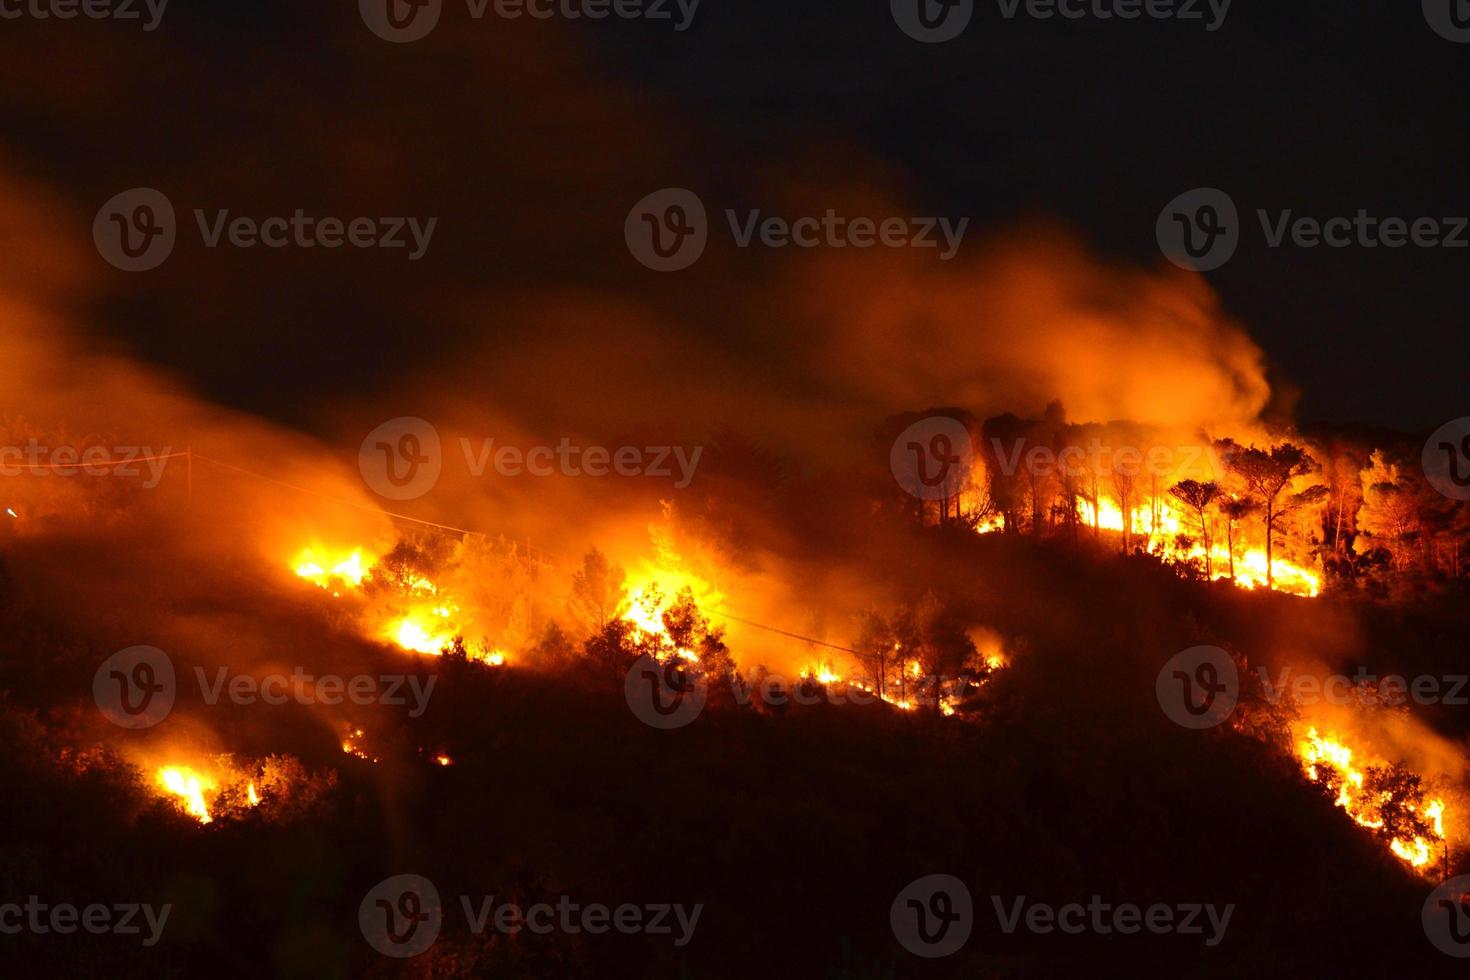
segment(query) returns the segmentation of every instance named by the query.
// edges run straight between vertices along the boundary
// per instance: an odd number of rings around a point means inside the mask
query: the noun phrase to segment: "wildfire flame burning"
[[[379,763],[379,758],[370,754],[361,744],[365,738],[365,732],[360,728],[353,728],[348,730],[341,744],[342,751],[357,758],[374,763]]]
[[[1142,506],[1129,510],[1130,534],[1136,538],[1145,551],[1167,561],[1205,566],[1206,550],[1201,542],[1194,540],[1195,522],[1186,520],[1167,502],[1159,501],[1156,506]],[[1235,586],[1252,590],[1265,587],[1267,580],[1267,557],[1263,547],[1242,547],[1240,541],[1235,541],[1233,566],[1230,546],[1215,539],[1208,552],[1211,580],[1232,579]],[[1321,593],[1322,581],[1320,574],[1274,555],[1270,564],[1274,590],[1314,598]],[[1122,510],[1115,501],[1102,497],[1096,509],[1089,500],[1078,498],[1077,520],[1081,526],[1120,533],[1124,530],[1125,520]],[[996,517],[980,524],[977,529],[981,534],[1003,530],[1003,519]],[[1181,539],[1191,541],[1187,546],[1181,546]]]
[[[238,787],[241,778],[223,771],[209,772],[192,766],[175,764],[157,767],[153,783],[182,810],[203,825],[214,821],[213,806],[231,785]],[[246,807],[257,807],[261,800],[253,779],[245,778],[243,802]]]
[[[1335,805],[1343,809],[1358,825],[1372,830],[1388,840],[1388,847],[1395,855],[1417,869],[1426,869],[1445,843],[1444,819],[1446,808],[1442,798],[1427,799],[1415,776],[1411,786],[1402,787],[1382,778],[1382,767],[1366,767],[1354,761],[1356,753],[1337,734],[1321,734],[1316,727],[1310,727],[1296,742],[1297,755],[1309,780],[1336,789]],[[1390,817],[1396,809],[1427,828],[1427,834],[1395,833],[1389,829]]]
[[[458,606],[450,599],[442,595],[433,581],[421,575],[413,575],[401,585],[410,609],[392,616],[381,628],[379,635],[405,650],[428,655],[439,655],[461,632],[457,622]],[[310,548],[302,550],[292,564],[293,573],[340,598],[344,591],[361,593],[367,580],[380,559],[369,557],[361,547],[324,557],[326,549]],[[494,665],[504,664],[504,654],[496,651],[495,655],[478,658]]]
[[[347,556],[336,559],[319,559],[314,549],[304,549],[294,563],[294,574],[336,594],[333,584],[341,584],[354,588],[359,588],[367,574],[367,566],[361,549],[355,549]]]
[[[164,766],[158,770],[157,781],[167,792],[178,798],[179,805],[202,824],[211,823],[212,819],[204,798],[205,792],[214,793],[218,788],[217,781],[186,766]]]

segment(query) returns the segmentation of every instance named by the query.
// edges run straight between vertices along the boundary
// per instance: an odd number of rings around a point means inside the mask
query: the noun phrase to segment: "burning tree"
[[[1139,475],[1136,470],[1128,467],[1115,467],[1112,472],[1112,480],[1121,510],[1129,518],[1124,520],[1122,532],[1122,553],[1126,555],[1131,549],[1131,542],[1133,523],[1131,517],[1137,504],[1137,499],[1141,489]]]
[[[1385,453],[1375,450],[1360,476],[1362,486],[1361,503],[1355,521],[1359,534],[1354,543],[1354,551],[1361,555],[1384,554],[1391,568],[1400,571],[1418,567],[1427,571],[1436,567],[1437,554],[1447,551],[1450,560],[1442,563],[1452,575],[1458,576],[1460,571],[1459,554],[1465,531],[1466,508],[1436,492],[1414,469],[1391,462]]]
[[[1248,498],[1233,498],[1222,500],[1218,506],[1218,510],[1223,518],[1226,535],[1230,579],[1234,582],[1236,577],[1235,564],[1237,533],[1243,521],[1258,508],[1256,503]]]
[[[894,670],[899,656],[898,644],[893,627],[879,611],[871,610],[863,614],[855,647],[857,660],[877,691],[886,692],[889,673]],[[902,668],[898,665],[897,669],[901,674]]]
[[[981,454],[989,474],[989,492],[995,508],[1002,515],[1004,530],[1008,533],[1019,533],[1027,492],[1011,454],[1018,459],[1024,451],[1029,423],[1010,413],[985,420],[982,426]]]
[[[1210,523],[1206,511],[1220,493],[1220,487],[1214,482],[1201,482],[1186,478],[1170,488],[1171,495],[1194,510],[1198,521],[1204,553],[1206,579],[1212,579]]]
[[[1281,519],[1292,510],[1320,501],[1326,497],[1328,488],[1318,485],[1282,498],[1294,480],[1313,471],[1316,466],[1315,460],[1302,448],[1290,443],[1279,444],[1268,451],[1254,447],[1242,448],[1227,439],[1225,458],[1230,470],[1239,477],[1259,504],[1264,518],[1267,588],[1274,588],[1273,540]]]
[[[735,673],[736,665],[724,640],[724,629],[711,626],[710,620],[699,609],[691,588],[685,586],[676,596],[672,604],[662,614],[664,628],[663,635],[667,640],[669,651],[674,654],[693,654],[706,676],[713,680],[726,680]]]
[[[930,591],[922,597],[914,611],[918,640],[916,659],[932,690],[935,712],[941,712],[943,707],[943,687],[945,680],[957,677],[977,655],[975,644],[959,620],[934,592]]]
[[[624,573],[620,567],[611,565],[599,549],[593,547],[584,555],[582,568],[573,573],[571,595],[567,604],[568,615],[588,634],[602,633],[609,623],[616,619],[625,600]]]

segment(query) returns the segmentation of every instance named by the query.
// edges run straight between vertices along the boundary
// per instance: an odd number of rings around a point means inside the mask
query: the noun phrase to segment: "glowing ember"
[[[187,812],[202,824],[210,823],[212,819],[204,798],[205,792],[214,793],[218,788],[218,782],[188,767],[180,766],[164,766],[157,771],[157,781],[167,792],[178,798],[176,802]]]
[[[361,549],[355,549],[349,554],[332,558],[322,558],[312,549],[305,549],[298,557],[293,565],[294,574],[332,592],[334,583],[345,584],[353,588],[360,587],[367,573],[368,566]]]
[[[666,635],[667,631],[662,616],[669,604],[671,598],[661,591],[656,583],[648,583],[634,589],[630,592],[628,609],[622,614],[622,619],[635,625],[640,632],[649,635]]]
[[[430,655],[439,655],[454,640],[455,632],[426,617],[410,615],[401,620],[397,625],[389,630],[388,636],[400,646],[407,650]]]
[[[361,744],[365,737],[363,730],[359,728],[353,728],[348,731],[341,744],[342,751],[357,758],[377,764],[380,760],[366,751]]]
[[[815,680],[824,685],[831,685],[843,682],[843,677],[834,671],[830,663],[818,662],[817,664],[804,668],[801,673],[802,679]]]
[[[442,767],[447,767],[453,764],[452,760],[448,755],[440,754],[435,756],[434,762]]]
[[[230,764],[228,756],[220,756],[212,764],[195,766],[169,765],[158,767],[154,775],[154,785],[180,809],[203,824],[212,823],[222,807],[230,812],[258,806],[261,798],[254,779],[238,771]]]
[[[1424,792],[1398,788],[1392,783],[1376,777],[1385,770],[1369,766],[1365,769],[1354,761],[1355,752],[1336,736],[1320,734],[1315,727],[1309,727],[1305,735],[1297,740],[1297,754],[1310,780],[1336,789],[1335,805],[1343,809],[1358,825],[1376,831],[1385,838],[1392,853],[1416,868],[1427,868],[1445,841],[1443,822],[1445,804],[1441,799],[1424,800]],[[1385,831],[1388,816],[1394,809],[1428,823],[1433,840],[1421,835],[1394,835]]]
[[[437,656],[461,634],[455,621],[460,608],[442,593],[434,582],[421,574],[411,573],[396,580],[399,597],[407,602],[407,613],[399,602],[381,611],[383,625],[370,629],[373,635],[389,640],[405,650]],[[305,548],[292,566],[295,574],[338,596],[342,589],[362,591],[364,582],[377,564],[377,560],[365,557],[364,549],[357,548],[348,553],[339,553],[328,558],[320,558],[317,551]]]
[[[673,596],[664,592],[656,582],[648,582],[631,590],[628,601],[629,605],[621,618],[632,624],[641,637],[668,637],[668,631],[663,616],[672,604]],[[681,647],[674,650],[678,657],[690,662],[699,662],[699,656],[695,651]],[[686,576],[674,575],[675,580],[696,581]],[[708,586],[700,583],[704,590],[708,592]]]
[[[1186,521],[1168,503],[1160,502],[1155,506],[1143,506],[1131,509],[1130,532],[1147,552],[1168,561],[1196,564],[1204,571],[1206,551],[1201,543],[1195,542],[1186,548],[1180,546],[1180,535],[1188,537],[1197,526]],[[1274,590],[1314,598],[1321,593],[1321,575],[1275,556],[1271,563]],[[1264,587],[1267,581],[1265,548],[1241,547],[1238,539],[1235,544],[1234,585],[1252,590]],[[1125,515],[1115,502],[1103,497],[1096,511],[1088,500],[1077,498],[1077,521],[1084,527],[1096,526],[1101,530],[1123,532]],[[1209,550],[1211,577],[1215,580],[1231,579],[1231,548],[1226,543],[1214,540]],[[1003,522],[997,519],[976,527],[981,534],[1003,530]]]
[[[709,581],[690,570],[691,564],[680,555],[668,532],[668,513],[666,504],[665,523],[650,525],[649,532],[657,553],[657,560],[643,562],[629,578],[628,606],[620,617],[633,625],[642,638],[658,637],[667,639],[668,633],[663,616],[678,600],[679,595],[687,590],[697,608],[707,613],[719,611],[725,598]],[[686,661],[699,662],[697,651],[677,647],[675,654]]]

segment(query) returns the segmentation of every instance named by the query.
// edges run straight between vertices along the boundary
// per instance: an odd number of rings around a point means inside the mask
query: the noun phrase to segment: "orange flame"
[[[1395,837],[1387,844],[1392,853],[1416,868],[1426,868],[1435,856],[1431,849],[1442,845],[1445,839],[1443,821],[1445,806],[1443,800],[1395,800],[1390,794],[1380,793],[1376,798],[1365,791],[1365,771],[1354,762],[1355,752],[1335,735],[1321,735],[1315,727],[1309,727],[1305,735],[1297,740],[1297,754],[1309,779],[1321,783],[1326,776],[1322,768],[1331,767],[1339,776],[1338,791],[1334,803],[1341,808],[1361,827],[1377,830],[1385,826],[1380,809],[1387,804],[1398,803],[1412,813],[1421,813],[1430,821],[1435,841],[1418,835],[1410,839]]]
[[[203,824],[211,823],[212,819],[204,798],[204,792],[214,793],[218,788],[218,783],[213,779],[185,766],[164,766],[157,771],[157,781],[167,792],[178,798],[178,802],[182,809]]]

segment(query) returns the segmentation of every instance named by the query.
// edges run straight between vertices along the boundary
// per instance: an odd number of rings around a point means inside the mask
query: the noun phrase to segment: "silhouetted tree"
[[[1227,539],[1227,546],[1229,561],[1229,573],[1231,581],[1235,581],[1235,546],[1237,530],[1244,519],[1256,510],[1256,505],[1254,501],[1244,498],[1232,498],[1222,500],[1217,507],[1223,517]]]
[[[958,676],[977,653],[973,642],[959,620],[932,590],[924,595],[915,608],[913,616],[918,638],[917,660],[924,676],[928,678],[933,693],[935,713],[940,713],[944,681]]]
[[[584,555],[582,568],[573,574],[571,595],[567,604],[568,614],[589,635],[599,634],[618,614],[625,597],[623,569],[610,565],[604,555],[595,546]]]
[[[1219,494],[1221,488],[1215,483],[1186,479],[1172,486],[1169,491],[1174,497],[1194,510],[1199,526],[1205,558],[1206,581],[1212,579],[1211,537],[1207,509]]]
[[[1273,541],[1280,517],[1298,506],[1317,501],[1326,496],[1326,487],[1318,486],[1283,499],[1282,495],[1296,478],[1312,471],[1316,463],[1302,447],[1287,443],[1273,447],[1269,452],[1254,447],[1244,448],[1229,442],[1225,460],[1231,471],[1238,475],[1260,505],[1266,533],[1267,588],[1274,588]]]
[[[867,676],[872,678],[875,691],[886,693],[887,682],[897,656],[895,648],[896,640],[892,626],[878,611],[870,610],[862,615],[858,638],[854,644],[857,660]]]

